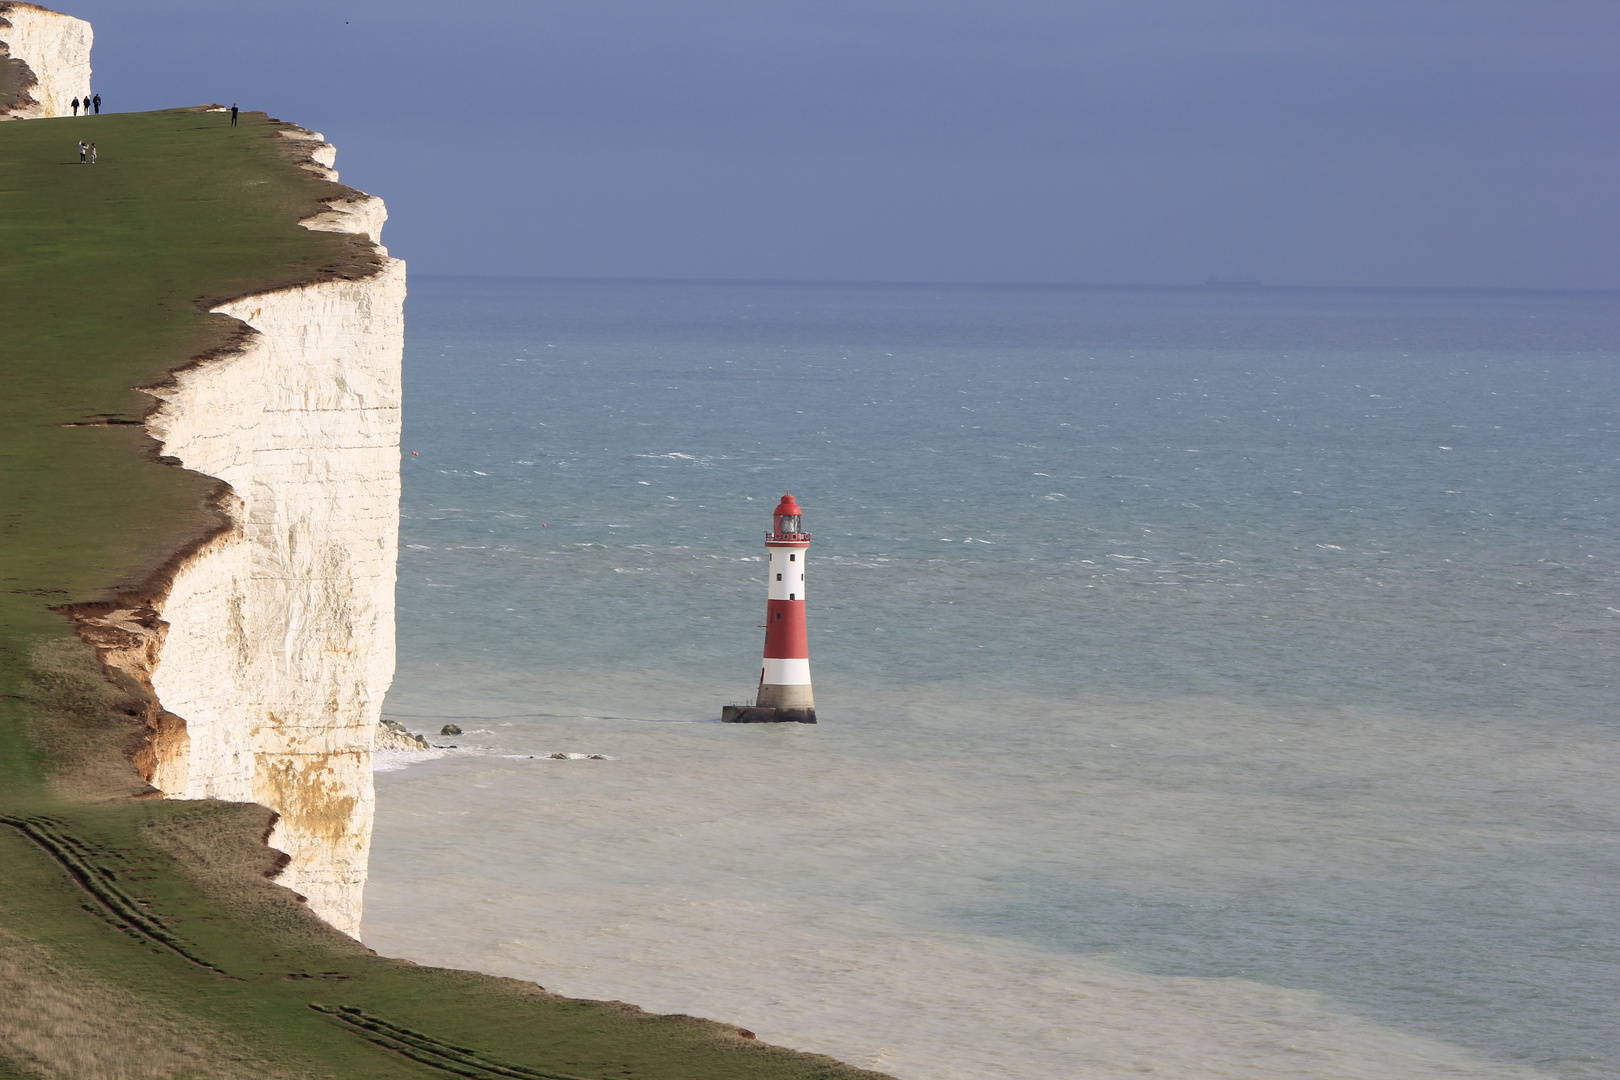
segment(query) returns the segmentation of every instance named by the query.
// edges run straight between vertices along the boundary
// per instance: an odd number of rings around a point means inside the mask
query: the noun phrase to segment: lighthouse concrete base
[[[815,708],[785,708],[738,705],[723,706],[721,720],[726,723],[798,723],[817,724]]]

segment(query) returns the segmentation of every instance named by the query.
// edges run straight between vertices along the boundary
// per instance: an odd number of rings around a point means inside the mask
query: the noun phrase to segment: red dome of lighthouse
[[[790,493],[784,492],[782,499],[773,512],[773,530],[768,539],[806,541],[810,538],[801,528],[801,509]]]

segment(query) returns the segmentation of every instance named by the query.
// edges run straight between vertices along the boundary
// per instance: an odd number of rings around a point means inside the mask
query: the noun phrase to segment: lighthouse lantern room
[[[768,593],[763,658],[757,695],[754,705],[727,705],[722,710],[722,721],[736,723],[791,722],[816,723],[808,656],[808,642],[805,618],[806,558],[811,536],[802,530],[802,512],[791,494],[786,492],[773,512],[773,528],[764,539],[768,554]]]

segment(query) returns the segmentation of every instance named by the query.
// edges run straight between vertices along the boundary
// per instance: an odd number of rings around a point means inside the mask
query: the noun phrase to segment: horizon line
[[[1219,281],[1185,283],[990,281],[814,278],[726,278],[529,274],[460,274],[422,271],[411,275],[415,277],[479,280],[500,280],[642,285],[781,286],[841,286],[915,288],[1091,289],[1106,290],[1247,292],[1262,291],[1323,292],[1410,292],[1584,294],[1620,294],[1620,287],[1477,286],[1459,285],[1427,286],[1399,285],[1294,285]]]

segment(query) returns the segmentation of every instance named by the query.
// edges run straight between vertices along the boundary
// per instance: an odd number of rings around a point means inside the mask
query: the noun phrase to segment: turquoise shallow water
[[[1615,669],[1620,612],[1617,297],[1580,295],[627,284],[425,279],[413,283],[407,350],[407,450],[400,584],[400,670],[388,711],[421,731],[454,719],[469,731],[452,754],[382,773],[365,938],[386,951],[534,977],[554,989],[712,1015],[907,1077],[1109,1075],[1151,1067],[1164,1075],[1619,1075]],[[761,538],[775,494],[789,486],[807,510],[812,663],[822,725],[791,731],[706,724],[752,688],[764,591]],[[551,761],[550,751],[605,753],[611,761]]]

